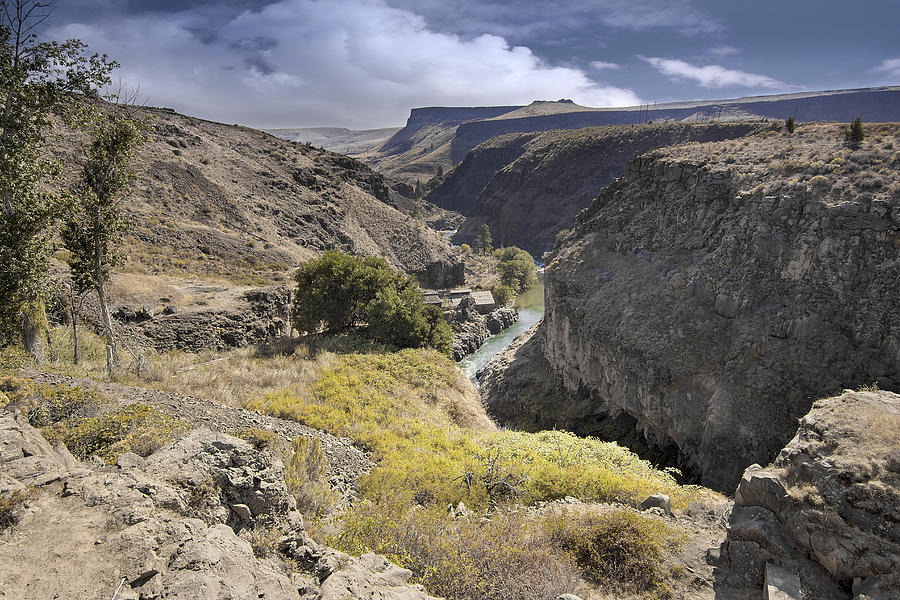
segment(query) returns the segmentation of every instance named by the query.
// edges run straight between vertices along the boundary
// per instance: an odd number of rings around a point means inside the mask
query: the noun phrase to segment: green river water
[[[537,284],[519,295],[519,320],[510,327],[491,337],[474,353],[458,363],[459,367],[466,373],[470,380],[474,381],[477,372],[481,370],[494,356],[506,348],[514,338],[528,329],[538,321],[544,315],[544,288],[543,284]]]

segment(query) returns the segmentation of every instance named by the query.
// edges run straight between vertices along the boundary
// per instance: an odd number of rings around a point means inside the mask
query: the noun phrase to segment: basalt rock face
[[[420,586],[407,584],[412,572],[389,564],[384,557],[370,554],[355,558],[315,543],[303,529],[303,519],[285,483],[283,463],[268,450],[258,450],[242,439],[200,428],[145,458],[131,453],[120,454],[115,466],[92,460],[78,462],[62,444],[54,448],[24,417],[7,408],[0,411],[0,494],[15,494],[23,500],[11,509],[14,528],[6,532],[7,522],[0,525],[5,540],[0,545],[0,596],[25,600],[72,597],[135,600],[166,598],[218,599],[335,600],[351,597],[433,600]]]
[[[468,217],[453,238],[455,243],[471,243],[484,223],[489,226],[495,243],[502,246],[513,245],[523,248],[537,257],[552,249],[558,232],[573,227],[576,214],[588,206],[601,189],[622,173],[628,162],[637,156],[655,148],[694,141],[703,142],[738,138],[768,126],[758,123],[704,124],[665,123],[661,124],[594,127],[575,130],[513,135],[494,138],[478,148],[427,197],[431,202],[465,213]],[[508,158],[507,164],[496,166],[501,158]]]
[[[677,464],[700,475],[704,484],[724,491],[733,488],[747,464],[769,462],[793,434],[798,418],[807,412],[813,400],[848,387],[876,382],[883,390],[900,387],[900,311],[896,310],[900,281],[900,186],[888,174],[900,158],[893,149],[900,126],[871,126],[872,143],[859,150],[844,149],[837,125],[808,125],[796,136],[762,135],[749,140],[682,146],[639,157],[579,216],[575,230],[548,266],[542,354],[568,391],[591,401],[579,404],[582,422],[590,423],[621,412],[631,416],[651,447],[678,449]],[[577,418],[568,406],[561,411]]]
[[[795,436],[766,469],[754,464],[745,471],[736,492],[734,507],[729,519],[728,536],[720,551],[717,580],[739,587],[759,589],[767,563],[772,563],[799,577],[801,593],[810,598],[895,598],[900,586],[900,459],[896,451],[900,442],[900,396],[886,391],[845,391],[839,396],[818,401],[802,420]]]

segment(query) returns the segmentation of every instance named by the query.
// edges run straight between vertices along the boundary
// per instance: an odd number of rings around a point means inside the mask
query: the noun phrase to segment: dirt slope
[[[436,264],[451,265],[448,244],[437,234],[391,205],[396,200],[382,177],[363,164],[348,157],[280,139],[257,130],[211,122],[156,109],[144,109],[152,124],[148,141],[140,149],[134,162],[138,176],[126,206],[135,226],[129,238],[130,270],[154,274],[200,274],[253,283],[272,278],[324,250],[335,248],[362,255],[381,255],[394,267],[421,276]],[[78,155],[76,149],[85,141],[83,135],[66,134],[55,142],[56,154]]]

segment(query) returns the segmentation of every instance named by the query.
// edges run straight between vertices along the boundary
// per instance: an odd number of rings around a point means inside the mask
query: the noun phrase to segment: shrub
[[[471,252],[471,246],[468,244],[463,243],[460,247],[462,253],[465,254],[470,254]]]
[[[125,452],[132,452],[141,456],[148,456],[171,441],[179,434],[189,429],[186,424],[176,419],[163,414],[145,405],[135,403],[113,412],[103,413],[86,419],[62,421],[53,424],[43,429],[44,434],[51,443],[61,442],[77,457],[83,459],[95,455],[108,463],[113,463],[118,455]]]
[[[789,134],[793,134],[795,130],[795,120],[793,115],[786,120],[785,125],[785,131]]]
[[[252,444],[255,448],[260,449],[269,448],[274,444],[276,437],[274,432],[255,427],[252,427],[242,432],[240,437]]]
[[[862,123],[861,118],[857,117],[850,125],[849,129],[845,130],[845,143],[851,148],[858,148],[865,137],[865,132]]]
[[[508,286],[518,291],[522,291],[537,282],[536,268],[533,257],[525,250],[513,246],[499,249],[494,253],[498,260],[497,269],[500,275],[501,284]]]
[[[294,497],[300,510],[307,514],[316,515],[325,514],[335,503],[335,497],[326,479],[327,460],[318,438],[300,438],[293,439],[291,450],[286,455],[284,460],[285,480],[288,490]]]
[[[574,591],[578,583],[578,566],[564,553],[556,552],[548,540],[523,512],[497,511],[488,516],[454,517],[442,506],[412,508],[395,499],[383,499],[380,503],[363,502],[345,515],[343,531],[327,540],[329,544],[351,554],[374,552],[386,555],[390,560],[412,571],[416,581],[423,584],[430,593],[453,600],[517,600],[523,598],[552,600],[563,593]]]
[[[28,488],[24,489],[16,489],[6,492],[0,493],[0,531],[13,527],[18,523],[18,512],[25,502],[34,497],[39,492],[38,488]]]
[[[619,509],[596,515],[574,515],[565,512],[545,518],[544,527],[553,545],[571,554],[589,577],[604,585],[620,586],[638,591],[657,591],[659,596],[665,594],[666,583],[663,565],[667,548],[678,546],[681,538],[662,521],[641,515],[632,511]]]
[[[296,272],[297,288],[292,312],[295,326],[299,332],[314,333],[323,327],[330,333],[345,333],[356,329],[372,340],[400,347],[432,347],[446,353],[450,352],[451,331],[438,309],[426,305],[414,279],[393,271],[384,259],[376,257],[359,258],[335,251],[328,251],[318,258],[306,262]]]

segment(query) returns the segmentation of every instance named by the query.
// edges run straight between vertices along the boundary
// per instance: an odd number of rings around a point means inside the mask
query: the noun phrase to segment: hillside
[[[394,207],[404,202],[379,174],[354,159],[306,145],[289,142],[257,130],[206,121],[158,109],[147,109],[140,112],[152,121],[147,142],[141,146],[134,160],[137,177],[126,206],[134,227],[128,238],[130,256],[126,270],[138,273],[212,277],[255,283],[278,280],[291,268],[326,249],[336,248],[357,254],[385,256],[389,263],[435,286],[446,284],[440,273],[451,273],[454,262],[444,239],[420,222]],[[78,157],[75,149],[85,140],[79,135],[63,131],[52,148],[58,154]]]
[[[498,136],[479,145],[425,198],[438,205],[462,212],[468,217],[452,240],[457,243],[471,243],[483,223],[489,224],[495,245],[516,245],[538,257],[551,250],[558,232],[573,227],[576,214],[587,207],[600,190],[623,171],[627,163],[638,155],[655,148],[693,141],[703,142],[737,138],[765,127],[757,123],[665,124],[613,126]]]
[[[732,489],[746,464],[769,462],[793,434],[797,419],[807,412],[814,399],[875,382],[880,389],[895,390],[900,386],[900,316],[895,307],[900,268],[900,124],[867,125],[868,136],[858,150],[846,147],[838,124],[799,125],[796,135],[770,132],[736,140],[677,146],[651,152],[631,162],[623,176],[613,181],[577,219],[575,228],[552,258],[546,272],[546,314],[536,342],[519,348],[530,367],[518,368],[523,377],[505,376],[501,369],[489,376],[486,401],[494,417],[521,425],[531,417],[532,427],[561,426],[586,434],[616,431],[615,439],[635,438],[715,489]],[[534,373],[541,368],[564,389],[555,394],[534,385]]]
[[[437,107],[413,109],[407,125],[384,145],[361,158],[380,172],[404,181],[426,180],[433,176],[439,165],[445,172],[462,161],[472,149],[491,138],[505,134],[582,128],[608,125],[644,123],[648,121],[690,121],[731,120],[735,117],[782,120],[793,115],[799,121],[821,121],[826,120],[849,121],[858,116],[866,121],[881,122],[900,120],[900,87],[890,87],[812,92],[702,101],[663,103],[648,106],[616,108],[594,108],[581,106],[565,100],[554,102],[536,101],[527,106],[471,108],[462,109]]]
[[[313,128],[286,128],[268,129],[262,130],[277,137],[291,141],[311,144],[339,154],[355,155],[364,153],[381,145],[399,131],[400,127],[385,128],[364,130],[353,130],[337,127],[315,127]]]

